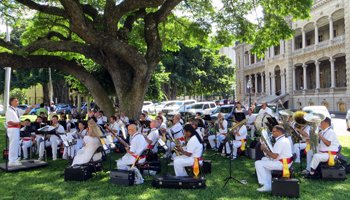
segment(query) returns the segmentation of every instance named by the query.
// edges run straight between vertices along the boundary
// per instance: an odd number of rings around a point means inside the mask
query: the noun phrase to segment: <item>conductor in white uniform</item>
[[[137,128],[134,124],[130,124],[128,127],[128,132],[130,136],[130,147],[125,147],[127,152],[121,159],[117,160],[117,168],[125,170],[129,169],[129,165],[132,165],[139,156],[139,160],[138,163],[142,163],[145,161],[145,157],[141,157],[142,152],[147,148],[148,144],[146,140],[143,135],[137,132]]]
[[[17,107],[19,103],[17,98],[10,98],[9,103],[10,101],[10,105],[7,110],[6,113],[5,118],[6,116],[7,135],[9,139],[9,154],[8,158],[9,158],[8,166],[17,166],[21,165],[21,164],[18,159],[19,159],[19,151],[18,151],[20,144],[20,129],[21,125],[20,116],[21,116],[28,113],[32,108],[33,107],[29,107],[25,110],[17,109]]]

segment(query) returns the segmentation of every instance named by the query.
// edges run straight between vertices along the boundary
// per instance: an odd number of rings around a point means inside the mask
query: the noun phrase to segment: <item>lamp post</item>
[[[251,78],[249,75],[249,79],[247,84],[247,88],[249,92],[249,109],[251,106],[251,91],[252,85]]]

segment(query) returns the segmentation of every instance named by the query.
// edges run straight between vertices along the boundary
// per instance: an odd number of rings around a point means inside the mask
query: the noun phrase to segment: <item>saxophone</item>
[[[239,128],[245,124],[246,124],[247,120],[248,119],[245,119],[233,125],[229,131],[230,134],[227,135],[227,140],[230,141],[234,138],[233,137],[235,130]]]

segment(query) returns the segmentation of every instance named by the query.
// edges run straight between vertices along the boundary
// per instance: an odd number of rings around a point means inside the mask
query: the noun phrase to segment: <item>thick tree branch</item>
[[[162,46],[162,45],[159,34],[158,28],[158,24],[155,19],[153,14],[148,14],[145,18],[145,24],[144,35],[147,46],[147,51],[145,56],[148,66],[148,67],[152,68],[147,70],[151,70],[155,69],[155,68],[158,63],[160,59],[160,53]]]
[[[159,10],[155,13],[156,17],[157,23],[164,21],[171,12],[182,0],[166,0]]]
[[[65,18],[69,18],[68,17],[63,9],[57,7],[45,5],[39,4],[31,0],[15,0],[20,3],[26,6],[31,9],[32,9],[45,13],[53,15],[60,16]]]
[[[20,49],[18,46],[10,42],[8,42],[2,39],[0,39],[0,46],[10,50],[13,51],[19,51]]]
[[[127,34],[132,31],[133,26],[134,22],[141,18],[144,18],[146,16],[146,12],[145,9],[140,9],[134,13],[130,14],[126,19],[123,26],[118,32],[118,36],[122,39],[126,40],[127,38]]]
[[[76,77],[81,83],[85,85],[96,101],[97,104],[104,109],[105,112],[112,114],[114,110],[113,109],[113,105],[109,98],[106,98],[108,95],[106,91],[93,75],[88,72],[85,68],[75,61],[69,61],[57,56],[36,55],[25,57],[20,56],[7,53],[0,53],[0,66],[9,66],[16,69],[46,68],[50,68],[49,67],[63,71],[72,75]]]

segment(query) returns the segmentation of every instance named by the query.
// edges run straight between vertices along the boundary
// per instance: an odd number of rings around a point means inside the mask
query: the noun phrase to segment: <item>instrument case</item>
[[[114,169],[116,170],[112,170],[110,174],[110,182],[117,185],[131,186],[134,185],[135,179],[135,172],[131,170],[124,170]]]
[[[273,178],[272,181],[272,195],[275,196],[290,197],[295,198],[299,198],[300,196],[300,187],[298,179],[293,179],[295,178],[290,179],[282,178]]]
[[[202,169],[204,174],[210,174],[212,170],[211,160],[204,160],[203,163]]]
[[[337,180],[342,181],[346,179],[346,171],[344,167],[342,166],[331,166],[333,167],[327,166],[322,166],[321,169],[321,175],[322,179],[329,180]]]
[[[152,186],[158,188],[164,188],[183,189],[201,189],[206,187],[206,179],[201,177],[195,178],[187,176],[183,177],[171,176],[157,176],[159,177],[155,177],[152,183]]]
[[[75,166],[70,166],[66,168],[65,167],[64,176],[64,180],[67,181],[85,181],[91,178],[92,178],[92,172],[93,170],[91,166],[87,165],[79,165]]]

